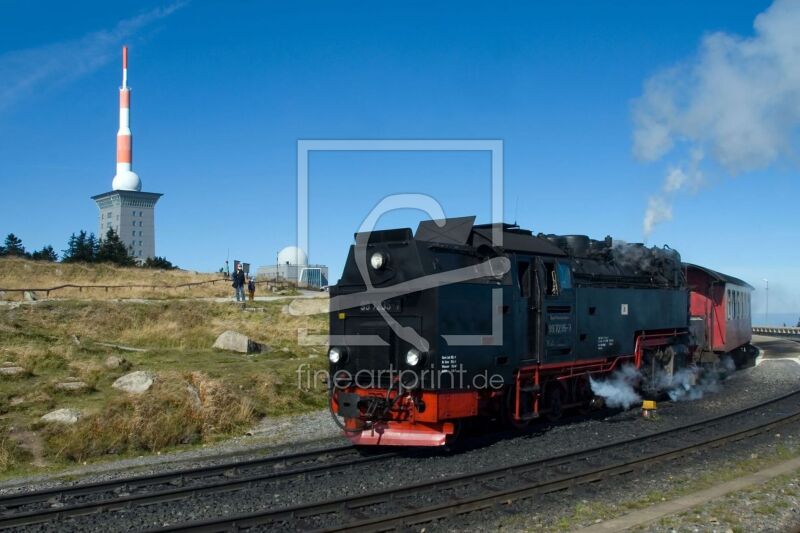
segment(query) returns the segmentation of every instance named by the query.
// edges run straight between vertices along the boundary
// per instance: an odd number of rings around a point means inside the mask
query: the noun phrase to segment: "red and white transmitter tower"
[[[91,197],[99,207],[99,238],[105,238],[109,230],[113,229],[128,248],[132,256],[140,262],[155,256],[155,236],[154,213],[155,204],[163,194],[157,193],[141,192],[141,181],[137,173],[132,171],[132,136],[130,128],[130,117],[131,89],[127,86],[128,70],[128,47],[124,46],[123,53],[122,85],[119,90],[119,128],[117,133],[116,166],[116,173],[112,181],[112,191]]]
[[[119,90],[119,128],[117,134],[117,148],[116,173],[112,182],[112,188],[116,190],[128,190],[141,191],[141,181],[136,173],[132,171],[132,137],[130,127],[130,89],[127,85],[128,61],[128,47],[124,46],[123,53],[122,85]]]

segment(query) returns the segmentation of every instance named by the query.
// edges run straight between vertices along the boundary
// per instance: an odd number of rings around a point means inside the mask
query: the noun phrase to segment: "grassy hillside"
[[[163,298],[210,297],[231,296],[230,284],[224,281],[191,287],[172,289],[166,287],[186,283],[207,282],[221,278],[221,274],[209,274],[180,270],[160,270],[129,267],[119,267],[108,264],[70,264],[36,261],[14,258],[0,258],[0,290],[4,288],[48,288],[66,284],[85,285],[154,285],[159,288],[85,289],[81,290],[70,288],[51,292],[48,298],[63,299],[76,299]],[[22,300],[22,294],[9,292],[4,295],[0,295],[0,299],[13,300]],[[36,295],[44,299],[44,292]]]
[[[310,333],[327,333],[326,316],[294,317],[282,312],[287,301],[248,303],[249,311],[229,302],[170,300],[154,302],[59,300],[19,306],[0,306],[0,365],[7,363],[24,368],[23,374],[0,377],[0,474],[29,470],[32,463],[49,467],[116,454],[127,454],[168,449],[175,446],[205,442],[243,433],[261,417],[305,411],[325,406],[325,387],[298,387],[297,369],[302,363],[317,371],[325,368],[325,347],[298,346],[297,328],[307,328]],[[40,273],[49,280],[59,277],[94,282],[124,275],[131,279],[155,279],[159,274],[133,269],[40,264],[6,259],[0,266],[0,279],[11,279],[9,271]],[[270,346],[269,352],[253,355],[224,352],[210,348],[217,336],[229,328]],[[110,387],[116,378],[137,369],[156,373],[156,381],[150,391],[136,397]],[[77,424],[70,426],[42,423],[39,418],[52,409],[78,408],[83,415]],[[83,391],[63,390],[59,384],[77,379],[88,385]],[[109,355],[125,359],[117,369],[106,366]],[[170,280],[189,279],[197,274],[165,273]],[[128,351],[104,344],[122,345],[147,351]]]

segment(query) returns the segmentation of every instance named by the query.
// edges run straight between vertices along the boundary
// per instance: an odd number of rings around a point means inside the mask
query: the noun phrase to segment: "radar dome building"
[[[302,266],[306,266],[308,263],[307,254],[300,248],[293,246],[287,246],[280,251],[278,255],[278,264],[288,264]]]
[[[257,272],[257,276],[275,280],[284,280],[296,283],[299,287],[319,288],[328,285],[328,268],[324,265],[308,264],[307,254],[300,248],[293,246],[287,246],[280,251],[277,256],[277,263],[274,265],[260,266]]]
[[[127,84],[128,48],[123,46],[123,62],[122,85],[119,90],[119,127],[117,135],[117,152],[116,173],[112,181],[112,190],[92,197],[99,209],[99,228],[98,237],[102,240],[107,234],[109,229],[113,229],[128,249],[130,254],[139,262],[155,257],[155,234],[154,213],[155,205],[162,193],[141,192],[142,184],[140,178],[132,169],[132,136],[130,128],[130,100],[131,91]]]

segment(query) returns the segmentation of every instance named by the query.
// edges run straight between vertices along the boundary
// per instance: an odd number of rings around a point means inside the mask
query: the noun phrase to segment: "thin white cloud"
[[[674,193],[702,180],[698,166],[704,155],[730,173],[735,174],[764,168],[783,158],[796,159],[796,135],[800,129],[800,0],[776,0],[771,6],[754,19],[754,36],[746,38],[721,32],[712,33],[704,37],[696,54],[681,64],[662,70],[645,81],[643,95],[633,103],[633,154],[643,161],[655,161],[672,153],[685,162],[677,167],[667,169],[660,199],[662,204],[669,204]],[[644,220],[645,233],[655,225]],[[649,221],[666,219],[648,214]]]
[[[791,154],[791,138],[800,123],[800,3],[796,0],[777,0],[767,10],[755,17],[753,38],[745,38],[720,32],[709,34],[703,40],[695,57],[679,66],[664,70],[646,81],[643,95],[634,104],[634,154],[644,160],[657,160],[682,142],[702,149],[732,173],[764,168],[781,156]]]
[[[119,48],[123,43],[149,24],[166,17],[185,5],[185,2],[178,2],[165,7],[157,8],[137,16],[119,21],[112,29],[93,32],[76,39],[54,43],[34,48],[11,51],[0,55],[0,80],[4,80],[0,86],[0,110],[7,108],[23,98],[33,95],[38,91],[74,81],[96,70],[110,61],[119,57]]]

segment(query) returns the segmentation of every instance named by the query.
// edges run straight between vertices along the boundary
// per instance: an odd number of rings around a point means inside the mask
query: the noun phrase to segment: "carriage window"
[[[531,284],[530,267],[530,263],[526,261],[520,261],[518,264],[518,280],[521,293],[522,297],[526,298],[531,296]]]
[[[566,290],[572,288],[571,277],[571,273],[569,264],[559,262],[557,263],[558,277],[559,285],[561,290]]]
[[[727,302],[726,306],[727,314],[727,320],[731,320],[732,316],[732,304],[731,291],[729,288],[726,292],[726,296],[727,296],[726,300]]]

